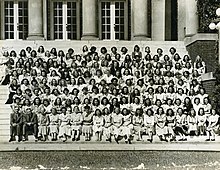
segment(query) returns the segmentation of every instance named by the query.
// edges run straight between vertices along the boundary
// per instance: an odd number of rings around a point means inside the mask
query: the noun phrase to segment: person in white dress
[[[144,114],[143,125],[144,123],[144,131],[149,137],[148,141],[152,142],[153,140],[153,136],[155,121],[155,116],[153,115],[153,111],[150,107],[149,110],[148,108]]]
[[[72,141],[76,141],[74,140],[79,141],[80,139],[80,133],[82,126],[83,116],[82,118],[82,113],[79,108],[80,107],[76,106],[73,109],[73,111],[70,116],[71,117],[71,121],[70,124],[71,122],[72,137]]]
[[[71,135],[70,122],[71,118],[70,120],[70,115],[66,113],[67,109],[64,107],[62,107],[61,110],[61,114],[59,116],[59,136],[62,140],[64,143]]]
[[[95,134],[96,138],[96,141],[101,141],[102,139],[103,130],[104,122],[104,118],[102,114],[100,109],[97,109],[96,108],[95,113],[93,117],[93,130]]]
[[[59,115],[57,114],[57,110],[54,108],[51,109],[51,114],[49,116],[49,123],[50,121],[49,126],[49,133],[51,137],[52,142],[53,141],[56,141],[57,139],[58,131],[59,119]]]
[[[208,119],[208,125],[206,130],[207,134],[208,139],[207,137],[206,141],[211,141],[209,140],[214,141],[215,141],[216,132],[218,131],[219,127],[219,114],[218,116],[215,109],[212,109],[211,112],[211,114]]]

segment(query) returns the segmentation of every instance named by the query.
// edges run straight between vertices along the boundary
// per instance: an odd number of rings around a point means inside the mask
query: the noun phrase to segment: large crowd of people
[[[137,44],[130,53],[126,47],[118,48],[113,46],[110,50],[103,47],[98,50],[94,45],[89,49],[86,45],[82,47],[82,54],[75,54],[74,49],[70,48],[66,52],[54,48],[47,50],[41,45],[36,51],[30,47],[20,50],[19,54],[12,50],[3,52],[1,66],[4,70],[1,81],[2,85],[8,85],[10,93],[6,103],[11,105],[12,111],[10,118],[10,141],[24,141],[28,140],[28,135],[33,134],[36,141],[40,140],[44,141],[49,140],[55,141],[60,140],[65,141],[67,140],[78,141],[83,134],[85,141],[90,141],[93,135],[97,141],[105,140],[111,142],[113,138],[118,144],[122,137],[126,143],[131,143],[134,136],[137,141],[142,140],[142,135],[148,135],[148,141],[152,143],[154,135],[157,135],[161,141],[176,141],[178,136],[178,141],[185,141],[187,135],[207,135],[207,141],[214,141],[219,128],[219,116],[215,109],[210,105],[209,97],[202,86],[201,75],[206,72],[206,64],[199,55],[193,64],[189,55],[180,56],[174,47],[172,46],[166,55],[160,47],[153,55],[149,46],[146,46],[143,52]]]

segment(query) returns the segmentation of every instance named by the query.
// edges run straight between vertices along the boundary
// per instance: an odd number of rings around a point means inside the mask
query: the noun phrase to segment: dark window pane
[[[124,37],[124,33],[121,33],[120,36],[120,40],[124,40],[125,38]]]
[[[12,32],[10,32],[10,37],[8,38],[13,39],[14,39],[14,33]]]
[[[119,34],[117,33],[115,33],[115,38],[118,39],[119,39]]]
[[[107,39],[110,39],[110,33],[107,34]]]
[[[110,31],[111,27],[110,25],[107,25],[107,31]]]

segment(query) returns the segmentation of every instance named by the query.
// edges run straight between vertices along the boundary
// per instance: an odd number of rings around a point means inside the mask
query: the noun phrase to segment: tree
[[[220,7],[220,0],[196,0],[197,2],[197,12],[199,19],[199,28],[198,32],[203,33],[207,33],[216,32],[209,29],[209,24],[217,17],[215,12],[218,7]]]

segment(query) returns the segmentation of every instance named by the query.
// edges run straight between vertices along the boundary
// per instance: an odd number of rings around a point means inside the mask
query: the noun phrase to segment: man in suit
[[[10,137],[9,142],[14,141],[16,141],[16,137],[17,137],[17,141],[20,142],[22,138],[21,127],[22,129],[22,114],[19,108],[20,107],[14,107],[13,112],[12,114],[11,112],[10,119]]]
[[[29,140],[28,139],[28,134],[30,131],[34,134],[35,140],[36,142],[38,139],[38,122],[37,115],[34,113],[33,113],[31,108],[27,108],[23,114],[23,138],[24,136],[23,141]]]

